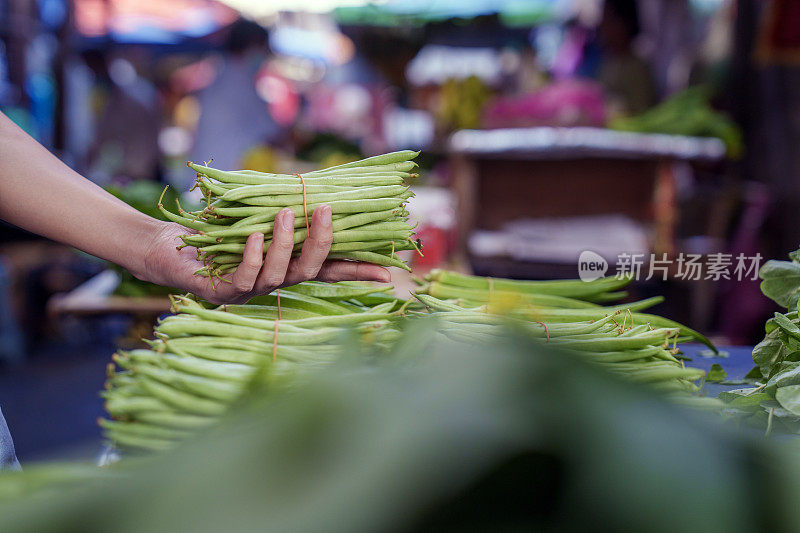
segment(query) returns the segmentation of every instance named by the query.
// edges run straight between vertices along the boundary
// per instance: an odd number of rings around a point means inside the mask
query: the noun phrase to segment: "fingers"
[[[292,285],[316,278],[323,264],[329,253],[333,239],[332,224],[332,210],[330,206],[322,205],[315,209],[312,218],[309,234],[303,245],[300,257],[292,261],[284,283],[288,285]]]
[[[322,266],[316,279],[327,282],[348,281],[362,281],[391,282],[391,277],[390,273],[386,268],[376,265],[368,263],[347,261],[326,261]]]
[[[262,268],[264,236],[262,233],[253,233],[248,238],[245,245],[242,261],[238,266],[231,279],[231,286],[233,291],[239,295],[248,295],[253,289],[257,279]]]
[[[277,214],[273,228],[272,242],[263,256],[264,235],[260,233],[251,234],[246,241],[242,261],[230,279],[231,284],[221,283],[207,298],[211,302],[241,303],[258,294],[266,294],[281,286],[292,285],[313,279],[329,282],[352,280],[363,281],[390,282],[392,277],[386,268],[373,264],[348,261],[326,261],[333,240],[331,207],[323,205],[318,207],[313,214],[309,234],[303,245],[301,256],[292,260],[294,241],[294,214],[291,209],[284,209]]]
[[[255,284],[253,295],[268,293],[283,284],[291,258],[294,242],[294,214],[291,209],[284,209],[277,214],[273,230],[273,239],[267,250],[264,262]]]

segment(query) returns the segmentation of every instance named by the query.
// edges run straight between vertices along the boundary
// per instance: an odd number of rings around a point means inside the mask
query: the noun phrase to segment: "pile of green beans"
[[[424,278],[430,288],[430,294],[438,298],[449,299],[459,299],[468,304],[480,304],[487,303],[490,297],[506,297],[517,298],[523,301],[529,298],[548,296],[568,298],[585,302],[600,303],[617,301],[627,296],[627,292],[623,290],[630,282],[632,278],[611,276],[586,282],[577,279],[532,281],[496,278],[468,275],[440,269],[434,269]]]
[[[173,297],[173,314],[160,321],[148,348],[117,352],[114,356],[103,396],[110,419],[99,420],[106,438],[118,448],[126,450],[161,450],[212,424],[256,381],[269,380],[270,384],[288,382],[304,370],[327,365],[339,357],[343,340],[355,330],[360,341],[376,349],[387,349],[400,334],[394,327],[402,303],[386,292],[391,288],[344,282],[336,284],[308,282],[280,291],[280,320],[276,329],[278,294],[259,297],[245,305],[209,306],[185,296]]]
[[[463,308],[479,308],[490,311],[497,311],[530,321],[549,323],[566,323],[598,319],[624,311],[626,325],[678,329],[683,340],[693,339],[704,344],[716,352],[714,345],[699,332],[666,318],[641,312],[662,302],[664,297],[658,296],[634,302],[605,306],[599,304],[617,301],[626,296],[627,292],[623,290],[632,280],[628,277],[607,277],[587,282],[575,279],[565,280],[527,281],[473,276],[442,270],[433,270],[421,281],[416,293],[450,301]]]
[[[276,215],[284,208],[291,208],[295,216],[294,251],[297,255],[308,235],[306,215],[310,218],[317,205],[328,204],[333,212],[333,241],[329,257],[333,259],[349,259],[410,270],[407,264],[396,255],[398,250],[420,249],[404,206],[413,195],[406,184],[418,174],[413,173],[417,165],[412,160],[419,152],[405,150],[390,153],[303,174],[272,174],[245,170],[225,171],[189,162],[188,166],[197,172],[197,185],[203,193],[205,206],[202,210],[186,212],[178,204],[178,213],[172,213],[159,201],[158,206],[166,218],[198,232],[182,236],[183,245],[197,248],[198,257],[205,265],[197,274],[220,278],[236,269],[241,260],[247,236],[258,231],[265,235],[264,253],[270,243]]]
[[[642,311],[663,301],[662,296],[618,305],[600,305],[617,301],[628,295],[624,290],[631,278],[608,277],[586,282],[579,280],[526,281],[474,276],[443,270],[432,270],[420,284],[414,296],[442,323],[441,334],[449,338],[469,342],[493,342],[503,335],[502,325],[512,324],[551,345],[575,352],[613,373],[635,382],[647,383],[660,390],[681,393],[681,400],[697,399],[685,394],[697,392],[698,388],[694,382],[705,376],[702,370],[684,367],[677,343],[692,340],[702,342],[716,352],[714,345],[702,334],[672,320]]]
[[[442,300],[419,292],[415,297],[428,309],[427,313],[412,313],[425,317],[434,316],[439,322],[438,333],[453,341],[489,344],[502,340],[509,325],[522,330],[554,347],[574,352],[610,372],[630,381],[647,384],[660,391],[681,396],[684,401],[700,389],[694,382],[704,377],[704,371],[686,367],[678,357],[677,342],[683,338],[680,327],[654,327],[650,325],[635,325],[625,319],[632,314],[622,309],[595,319],[580,318],[570,321],[545,322],[531,321],[519,316],[493,314],[484,307],[464,308],[452,302]]]
[[[323,283],[310,281],[253,299],[246,304],[214,307],[187,296],[173,297],[173,314],[158,322],[149,348],[115,353],[104,395],[110,419],[100,421],[107,439],[121,450],[164,450],[199,429],[212,424],[255,383],[291,383],[307,369],[323,368],[342,355],[342,347],[352,348],[353,331],[360,343],[380,352],[396,347],[402,355],[404,348],[397,344],[403,319],[437,319],[437,335],[452,341],[490,345],[505,337],[509,324],[552,346],[577,353],[599,367],[631,381],[646,384],[686,404],[703,403],[695,394],[704,371],[684,366],[677,343],[695,339],[714,347],[700,334],[676,322],[640,311],[661,301],[657,298],[603,307],[629,281],[607,278],[588,283],[576,280],[545,282],[520,282],[433,271],[409,301],[396,298],[389,287],[382,288],[358,282]]]

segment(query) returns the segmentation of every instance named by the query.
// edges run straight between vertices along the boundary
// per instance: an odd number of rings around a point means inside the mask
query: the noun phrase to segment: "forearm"
[[[70,169],[0,113],[0,218],[27,230],[75,247],[91,254],[121,265],[138,275],[144,271],[143,259],[155,233],[162,227],[162,223],[137,211]]]
[[[324,205],[314,210],[311,227],[299,257],[292,258],[294,243],[294,216],[289,208],[283,211],[283,224],[274,225],[272,242],[264,256],[264,234],[256,232],[250,235],[243,256],[243,261],[225,283],[214,284],[214,278],[194,275],[204,266],[191,249],[176,249],[187,229],[179,225],[156,220],[137,211],[70,169],[0,113],[0,218],[28,230],[75,247],[91,254],[121,265],[142,280],[188,291],[214,303],[243,303],[253,296],[268,293],[281,286],[296,284],[309,279],[328,281],[357,280],[390,281],[389,272],[379,266],[345,261],[326,261],[333,238],[331,208]]]

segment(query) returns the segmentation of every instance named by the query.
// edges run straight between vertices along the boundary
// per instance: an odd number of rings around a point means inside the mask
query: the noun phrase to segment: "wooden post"
[[[478,201],[478,173],[477,166],[474,160],[461,154],[452,154],[449,158],[453,180],[453,188],[456,198],[457,229],[458,233],[457,248],[458,259],[467,259],[467,244],[469,236],[476,227],[479,208]]]

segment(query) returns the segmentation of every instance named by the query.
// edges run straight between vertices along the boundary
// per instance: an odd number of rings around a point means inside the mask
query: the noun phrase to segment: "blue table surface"
[[[752,359],[752,346],[718,346],[719,355],[715,355],[705,345],[690,343],[680,345],[681,350],[685,356],[689,357],[692,361],[686,361],[685,365],[708,371],[713,364],[717,363],[726,371],[727,375],[723,383],[705,383],[703,390],[705,396],[714,397],[721,392],[727,390],[753,386],[749,384],[736,384],[735,382],[742,379],[754,366]]]

